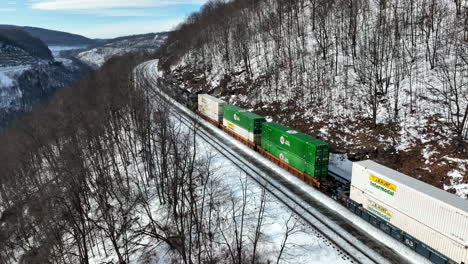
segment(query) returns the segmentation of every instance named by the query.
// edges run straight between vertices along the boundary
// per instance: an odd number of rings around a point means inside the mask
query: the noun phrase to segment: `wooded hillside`
[[[34,37],[25,31],[19,29],[11,28],[0,28],[0,45],[6,44],[7,45],[16,46],[22,49],[27,52],[32,56],[37,57],[42,59],[51,60],[53,59],[51,51],[48,48],[41,40]]]
[[[149,74],[134,68],[138,63],[151,59],[153,55],[137,53],[112,58],[102,67],[71,87],[62,89],[47,103],[17,121],[14,128],[6,129],[0,136],[0,263],[40,264],[47,263],[77,263],[81,264],[100,263],[270,263],[292,258],[287,253],[295,241],[301,257],[308,254],[327,259],[341,259],[343,254],[326,238],[318,235],[314,229],[300,223],[282,204],[268,196],[265,190],[256,184],[227,160],[219,160],[219,155],[202,144],[198,135],[196,122],[182,125],[177,116],[170,112],[171,105],[157,96],[154,83],[147,83],[141,74]]]
[[[198,92],[208,92],[309,133],[332,143],[336,151],[348,153],[354,159],[371,158],[418,178],[464,196],[468,191],[458,185],[468,181],[467,145],[468,125],[468,6],[461,0],[411,0],[407,1],[395,0],[237,0],[233,1],[210,1],[199,13],[193,14],[170,35],[166,44],[162,68],[180,85]]]

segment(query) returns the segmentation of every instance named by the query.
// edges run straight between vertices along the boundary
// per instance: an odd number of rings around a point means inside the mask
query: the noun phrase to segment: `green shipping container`
[[[327,165],[329,160],[329,145],[322,141],[300,132],[277,123],[272,122],[262,124],[262,141],[266,140],[275,145],[301,158],[312,165],[322,166],[323,165]]]
[[[314,166],[314,164],[308,163],[303,159],[292,153],[283,149],[275,144],[266,140],[262,139],[262,147],[275,156],[279,158],[287,163],[291,165],[300,171],[305,173],[316,179],[323,179],[327,177],[328,173],[328,165]]]
[[[257,114],[248,111],[236,106],[232,105],[224,105],[224,118],[237,125],[254,134],[261,134],[262,123],[266,122],[265,118]]]

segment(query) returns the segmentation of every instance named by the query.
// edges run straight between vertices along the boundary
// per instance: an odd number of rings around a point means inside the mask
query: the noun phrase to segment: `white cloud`
[[[30,0],[30,7],[34,9],[49,10],[53,10],[92,9],[127,8],[159,7],[164,6],[186,4],[193,4],[200,5],[205,3],[209,0]]]
[[[79,13],[93,15],[97,16],[118,17],[145,17],[143,16],[159,17],[166,16],[160,13],[155,13],[155,10],[133,9],[87,9],[83,10],[79,9],[81,10],[74,10],[74,12]]]
[[[109,24],[105,24],[97,25],[91,28],[87,27],[87,28],[80,29],[75,28],[71,31],[78,34],[83,35],[87,37],[94,38],[111,38],[130,35],[149,33],[153,33],[167,31],[171,30],[181,22],[185,19],[181,18],[179,19],[153,20],[151,21],[123,22]]]

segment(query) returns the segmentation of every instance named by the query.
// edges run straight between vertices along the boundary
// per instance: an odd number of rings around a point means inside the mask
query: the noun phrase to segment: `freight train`
[[[274,122],[267,122],[264,117],[223,101],[207,94],[199,94],[196,101],[195,96],[187,96],[192,99],[185,102],[200,116],[251,148],[308,184],[328,194],[357,215],[374,226],[436,264],[468,264],[468,201],[384,166],[370,160],[353,162],[351,180],[350,182],[328,171],[329,155],[329,147],[327,143],[295,130]]]

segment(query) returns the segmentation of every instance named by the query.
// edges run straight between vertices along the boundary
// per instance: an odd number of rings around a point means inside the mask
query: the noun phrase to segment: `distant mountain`
[[[146,34],[134,35],[119,37],[105,41],[103,45],[109,47],[121,48],[122,47],[128,47],[130,46],[136,48],[154,48],[155,44],[159,44],[166,39],[169,33],[167,32],[161,32],[159,33],[150,33]]]
[[[0,27],[0,129],[11,124],[20,114],[31,110],[34,105],[51,97],[57,90],[70,85],[74,83],[91,70],[90,67],[74,58],[66,58],[62,57],[58,54],[55,58],[46,44],[26,31],[19,27],[10,27]],[[69,42],[63,46],[72,45]]]
[[[27,58],[28,62],[35,59],[54,60],[51,52],[45,44],[39,39],[34,37],[25,31],[15,28],[0,28],[0,65],[7,65],[12,62],[12,60],[16,61],[22,58]],[[20,63],[25,63],[20,61]]]
[[[0,29],[3,28],[11,28],[24,30],[33,36],[40,39],[49,46],[58,45],[70,46],[85,45],[90,45],[99,43],[104,40],[96,40],[90,39],[80,35],[64,32],[46,29],[33,27],[26,27],[10,25],[0,25]]]
[[[153,33],[120,37],[106,41],[102,44],[98,45],[93,45],[74,55],[81,61],[95,68],[102,66],[109,58],[131,52],[138,51],[156,52],[166,39],[169,33],[165,32]]]
[[[28,27],[6,26],[0,26],[0,128],[11,125],[18,116],[29,111],[38,103],[48,100],[57,90],[71,85],[91,70],[90,66],[96,68],[100,67],[111,57],[137,51],[156,52],[165,40],[168,33],[158,33],[121,37],[109,40],[91,40],[84,37],[67,33]],[[69,49],[69,47],[86,46],[81,49]],[[43,41],[52,46],[53,54]]]

